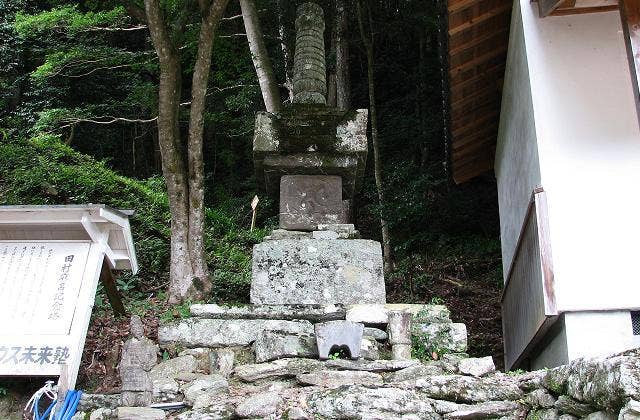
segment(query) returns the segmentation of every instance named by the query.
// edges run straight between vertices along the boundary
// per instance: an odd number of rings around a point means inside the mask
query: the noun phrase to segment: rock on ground
[[[255,341],[264,330],[279,331],[292,334],[304,334],[309,335],[313,334],[313,325],[308,321],[262,320],[226,320],[212,319],[193,318],[183,320],[160,327],[158,334],[160,345],[182,345],[188,347],[208,347],[212,348],[249,345]]]
[[[476,358],[469,358],[460,360],[458,364],[458,368],[459,372],[466,375],[470,375],[478,377],[483,376],[487,374],[495,372],[495,367],[492,356],[486,356],[488,357]]]
[[[226,306],[214,304],[195,304],[190,307],[191,315],[203,318],[222,319],[261,319],[284,320],[308,320],[314,322],[320,322],[332,320],[345,319],[346,310],[343,305],[330,304],[318,305],[252,305]]]
[[[522,406],[516,402],[510,401],[491,401],[473,405],[467,405],[459,404],[455,411],[445,414],[444,419],[458,420],[467,419],[495,418],[517,414],[522,410]]]
[[[266,363],[242,365],[235,368],[235,373],[241,380],[249,382],[267,378],[284,377],[294,377],[299,374],[306,373],[319,369],[324,365],[318,360],[312,359],[290,358],[288,359],[281,359]]]
[[[120,420],[162,420],[166,418],[164,410],[145,407],[118,407],[116,411],[117,419]]]
[[[309,335],[296,335],[273,331],[264,330],[259,336],[258,339],[254,342],[253,347],[255,354],[256,362],[259,363],[290,357],[304,357],[313,358],[317,357],[318,353],[315,336]]]
[[[278,405],[282,403],[282,397],[276,392],[264,392],[248,397],[236,407],[236,415],[241,418],[261,418],[275,413],[278,407]]]
[[[572,361],[568,364],[549,370],[543,380],[543,385],[556,395],[565,394],[577,400],[588,404],[604,411],[613,411],[624,405],[628,399],[640,400],[640,359],[634,350],[614,357],[604,357],[589,359],[579,359]]]
[[[478,402],[508,400],[517,400],[523,397],[523,393],[519,388],[515,382],[505,377],[491,377],[479,378],[457,375],[439,375],[424,377],[414,380],[399,382],[393,385],[402,388],[415,388],[429,397],[442,400],[466,402],[469,403]]]
[[[359,360],[338,359],[336,360],[327,360],[324,367],[339,370],[358,370],[374,372],[389,372],[396,371],[420,364],[418,360],[414,359],[410,360],[375,360],[371,361],[359,359]]]
[[[309,373],[296,375],[297,381],[302,384],[319,386],[327,388],[336,388],[345,385],[360,385],[371,386],[382,385],[383,381],[381,374],[363,371],[345,371],[319,370]]]
[[[175,358],[166,360],[153,367],[149,373],[150,379],[154,382],[164,380],[168,378],[174,379],[178,376],[186,372],[195,372],[198,366],[198,361],[193,355],[183,355]]]

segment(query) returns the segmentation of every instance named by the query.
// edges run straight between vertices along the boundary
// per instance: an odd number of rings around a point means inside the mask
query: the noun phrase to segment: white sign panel
[[[0,242],[0,317],[3,321],[0,325],[0,374],[28,374],[32,375],[58,373],[60,364],[68,363],[72,352],[77,351],[76,346],[70,346],[70,335],[91,243],[86,242]]]

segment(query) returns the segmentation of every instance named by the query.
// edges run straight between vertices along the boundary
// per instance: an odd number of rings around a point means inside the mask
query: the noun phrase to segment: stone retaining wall
[[[223,307],[216,305],[194,305],[191,310],[195,317],[161,327],[159,334],[161,347],[175,356],[156,365],[149,373],[155,402],[183,402],[183,408],[172,412],[149,408],[121,407],[121,395],[84,395],[80,407],[87,419],[217,419],[221,418],[360,419],[625,419],[640,419],[640,351],[636,350],[605,358],[575,361],[568,365],[549,370],[512,374],[496,372],[491,357],[469,358],[463,353],[436,354],[437,360],[385,360],[387,335],[383,328],[385,314],[392,309],[413,312],[420,331],[433,325],[448,326],[442,330],[451,331],[452,324],[445,307],[428,305],[381,305],[345,307],[338,305],[304,307],[272,306]],[[365,323],[366,350],[363,345],[364,360],[318,360],[314,348],[313,323],[346,318]],[[463,343],[449,333],[446,340],[454,340],[457,350],[464,349]]]

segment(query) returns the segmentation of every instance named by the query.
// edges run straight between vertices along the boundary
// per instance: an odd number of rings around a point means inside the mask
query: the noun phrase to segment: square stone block
[[[342,197],[342,179],[338,176],[308,175],[288,175],[281,178],[280,189],[280,229],[309,231],[317,229],[318,224],[327,224],[346,223]]]
[[[253,145],[253,155],[257,181],[269,195],[277,197],[281,176],[292,174],[323,175],[337,175],[343,178],[343,197],[349,200],[358,191],[364,174],[367,152],[367,129],[368,111],[364,109],[352,111],[342,111],[329,107],[297,104],[287,108],[277,114],[259,112],[256,116]]]
[[[250,298],[252,304],[337,304],[386,303],[381,244],[375,241],[355,239],[343,240],[286,239],[267,241],[254,246],[253,251],[252,281]]]

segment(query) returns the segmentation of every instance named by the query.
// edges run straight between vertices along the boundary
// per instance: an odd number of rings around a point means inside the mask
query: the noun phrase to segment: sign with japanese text
[[[57,366],[67,362],[75,348],[69,340],[69,336],[77,305],[91,243],[85,242],[0,242],[0,320],[0,375],[57,373]]]

